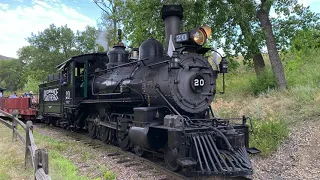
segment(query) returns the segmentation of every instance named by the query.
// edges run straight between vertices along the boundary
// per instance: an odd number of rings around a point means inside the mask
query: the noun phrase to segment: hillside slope
[[[8,57],[1,55],[0,56],[0,60],[8,60],[13,59],[15,58]]]

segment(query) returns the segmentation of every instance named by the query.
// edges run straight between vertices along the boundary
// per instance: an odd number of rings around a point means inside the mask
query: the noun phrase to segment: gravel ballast
[[[318,116],[297,124],[291,129],[289,137],[284,141],[277,151],[266,157],[262,157],[258,155],[253,155],[251,158],[254,170],[254,174],[252,178],[262,180],[270,179],[274,180],[291,179],[320,179],[320,117]],[[81,162],[76,158],[72,158],[72,151],[66,152],[65,156],[72,160],[79,170],[80,174],[93,177],[92,173],[97,174],[100,172],[89,172],[93,170],[90,167],[96,164],[106,164],[108,168],[115,173],[118,179],[146,179],[150,180],[155,179],[160,179],[166,177],[155,170],[151,169],[141,172],[138,171],[136,167],[124,167],[126,163],[120,164],[117,163],[118,160],[113,157],[106,156],[106,153],[104,148],[95,149],[91,147],[84,147],[83,150],[95,154],[94,159],[91,159],[86,162]],[[37,128],[37,131],[41,134],[50,136],[53,138],[66,141],[74,141],[72,138],[64,136],[61,134],[50,128]],[[228,178],[204,177],[202,178],[195,178],[198,179],[230,179]],[[145,166],[141,165],[138,168],[142,168]],[[79,142],[79,146],[81,146],[81,142]]]

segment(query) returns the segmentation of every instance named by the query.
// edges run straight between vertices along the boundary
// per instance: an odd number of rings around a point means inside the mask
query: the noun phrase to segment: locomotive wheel
[[[46,125],[50,125],[50,119],[51,118],[47,117],[45,119],[44,117],[44,122]]]
[[[145,151],[139,146],[137,146],[135,145],[133,149],[136,155],[140,157],[143,156]]]
[[[94,114],[90,114],[87,119],[87,124],[89,135],[92,138],[97,138],[98,133],[98,129],[97,122],[101,121],[100,120],[100,118],[98,114],[96,113],[92,113]]]
[[[164,152],[164,159],[165,163],[169,170],[176,172],[181,170],[182,167],[179,164],[178,165],[176,161],[178,157],[178,149],[176,148],[170,148],[166,145]]]
[[[100,125],[99,129],[100,133],[100,138],[103,142],[108,143],[110,143],[110,133],[111,129],[107,127]],[[110,116],[108,115],[110,114],[107,114],[103,121],[106,122],[110,122],[111,120]]]
[[[118,143],[121,149],[125,151],[129,150],[131,146],[131,143],[129,139],[128,133],[122,131],[118,131]]]

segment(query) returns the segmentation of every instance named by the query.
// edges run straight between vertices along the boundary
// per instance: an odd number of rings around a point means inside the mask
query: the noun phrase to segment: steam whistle
[[[124,46],[122,42],[122,33],[121,29],[118,29],[118,45],[120,46]]]
[[[225,92],[225,73],[228,73],[228,63],[225,57],[222,57],[222,59],[219,65],[220,74],[221,72],[223,75],[223,90],[224,91],[220,92],[220,94],[224,94]]]

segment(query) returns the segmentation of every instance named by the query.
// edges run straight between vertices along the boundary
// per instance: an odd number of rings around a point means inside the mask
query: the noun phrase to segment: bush
[[[253,120],[253,127],[254,131],[250,136],[250,145],[251,147],[255,147],[261,150],[261,155],[267,155],[271,153],[273,151],[275,151],[282,142],[289,134],[289,130],[288,125],[285,121],[281,120],[272,120],[271,118],[268,120]]]
[[[262,74],[261,75],[254,78],[250,79],[250,87],[252,92],[256,95],[261,94],[259,93],[265,92],[269,89],[273,89],[276,87],[276,83],[275,78],[272,71],[271,70],[266,68]]]

